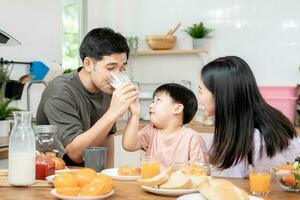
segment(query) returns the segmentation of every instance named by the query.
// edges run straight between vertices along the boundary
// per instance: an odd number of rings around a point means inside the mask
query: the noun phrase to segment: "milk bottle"
[[[18,112],[13,112],[14,116],[15,123],[12,131],[10,137],[9,145],[8,170],[8,183],[12,185],[20,186],[24,186],[29,185],[34,183],[35,179],[35,138],[33,130],[31,124],[31,113],[26,111],[16,111]]]

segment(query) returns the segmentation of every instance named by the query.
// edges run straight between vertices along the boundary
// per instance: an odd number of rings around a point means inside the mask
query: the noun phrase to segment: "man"
[[[120,34],[108,28],[98,28],[90,31],[83,40],[80,46],[80,56],[84,66],[73,73],[61,75],[51,81],[44,91],[37,112],[37,124],[50,124],[58,126],[58,136],[66,151],[63,158],[67,165],[83,165],[82,153],[84,148],[95,146],[103,146],[108,147],[108,167],[113,167],[113,136],[108,135],[116,132],[115,122],[126,112],[128,108],[138,97],[138,93],[137,89],[133,84],[128,82],[118,89],[114,90],[110,84],[111,76],[110,72],[115,71],[125,71],[130,49],[129,48],[126,39]]]

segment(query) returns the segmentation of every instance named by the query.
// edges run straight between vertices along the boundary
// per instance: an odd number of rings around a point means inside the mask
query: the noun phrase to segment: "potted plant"
[[[0,97],[0,133],[0,137],[5,137],[9,135],[10,129],[10,122],[9,120],[13,118],[13,111],[19,111],[20,109],[13,107],[9,107],[10,104],[14,99],[5,100],[3,97]]]
[[[194,49],[203,48],[205,47],[205,43],[204,39],[209,37],[209,33],[210,33],[214,30],[209,28],[208,28],[204,26],[203,22],[201,22],[197,24],[192,24],[194,25],[190,27],[186,27],[188,28],[183,31],[187,32],[193,39],[193,47]]]
[[[7,67],[6,68],[3,62],[3,60],[1,57],[0,62],[0,90],[2,87],[3,83],[5,83],[9,78],[9,71]]]

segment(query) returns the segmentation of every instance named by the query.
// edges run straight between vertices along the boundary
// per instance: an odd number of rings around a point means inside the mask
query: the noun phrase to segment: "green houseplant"
[[[9,107],[10,103],[15,99],[11,99],[7,100],[2,97],[4,96],[1,96],[0,99],[0,128],[1,132],[0,133],[0,137],[5,137],[9,135],[10,129],[10,124],[9,119],[12,119],[13,117],[13,112],[15,111],[19,111],[20,109],[13,107]]]
[[[5,66],[1,61],[0,64],[0,90],[2,87],[3,83],[5,83],[9,78],[9,71],[7,67],[5,67]]]
[[[209,28],[208,28],[204,26],[203,22],[199,22],[198,24],[193,24],[193,26],[187,27],[188,28],[183,31],[187,32],[193,39],[193,48],[195,49],[200,48],[204,48],[204,38],[208,38],[210,33],[214,30]]]

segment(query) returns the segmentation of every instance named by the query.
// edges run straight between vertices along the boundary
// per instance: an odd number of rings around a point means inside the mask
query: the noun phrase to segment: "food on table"
[[[210,180],[214,178],[210,176],[200,175],[190,175],[187,177],[189,177],[192,183],[192,187],[190,188],[198,188],[201,183],[205,180]]]
[[[168,180],[170,176],[175,170],[173,167],[169,167],[159,174],[153,177],[146,179],[138,179],[138,182],[142,184],[143,185],[151,187],[156,187],[160,185]]]
[[[51,158],[51,159],[56,157],[56,153],[54,152],[46,152],[45,155],[50,158]]]
[[[53,175],[55,172],[55,162],[48,157],[43,154],[38,154],[40,155],[36,155],[35,168],[36,166],[35,175],[35,179],[40,180],[45,180],[47,176]]]
[[[300,162],[298,161],[293,162],[295,163],[289,163],[284,165],[273,167],[272,168],[282,188],[286,191],[299,192],[300,190]]]
[[[192,182],[190,178],[185,174],[184,174],[182,170],[177,170],[176,172],[172,173],[168,180],[164,183],[160,185],[159,184],[159,188],[166,189],[188,189],[192,187]]]
[[[69,173],[64,173],[60,174],[56,177],[54,179],[54,186],[55,188],[70,187],[79,187],[79,182],[76,177],[75,174],[68,172]]]
[[[141,175],[141,170],[140,168],[136,168],[131,166],[125,165],[127,166],[122,166],[118,168],[118,175],[123,176],[137,176]]]
[[[55,170],[59,170],[67,168],[66,167],[65,163],[61,158],[55,157],[51,159],[53,160],[51,161],[54,161],[55,165]]]
[[[106,194],[112,191],[113,183],[111,177],[108,176],[103,174],[97,174],[93,169],[87,168],[82,168],[84,169],[80,169],[78,172],[70,173],[72,172],[58,174],[58,176],[54,178],[54,186],[58,194],[70,196],[97,196]]]
[[[88,168],[82,168],[84,169],[80,169],[75,175],[78,181],[80,186],[82,187],[91,182],[97,174],[95,170]]]
[[[77,187],[64,187],[56,188],[56,192],[61,195],[72,196],[77,196],[79,193],[81,189],[82,188],[75,186]]]
[[[105,194],[110,192],[111,191],[113,186],[113,182],[111,177],[103,174],[97,174],[97,175],[93,180],[93,182],[98,182],[96,181],[102,182],[104,183],[104,187],[103,192]]]
[[[46,159],[45,157],[46,157],[54,162],[55,166],[55,170],[59,170],[67,168],[66,167],[64,160],[58,157],[56,157],[56,153],[52,152],[48,152],[44,153],[37,151],[36,152],[36,160]],[[49,175],[51,175],[50,173]]]
[[[246,192],[233,184],[233,183],[227,180],[221,179],[207,179],[200,184],[198,188],[200,193],[205,196],[208,200],[226,200],[230,199],[231,200],[248,200],[249,198],[247,192]]]
[[[202,173],[203,171],[194,171],[195,166],[189,167],[185,166],[180,169],[175,169],[174,167],[170,167],[165,170],[158,175],[155,176],[151,178],[145,179],[137,179],[140,184],[145,186],[158,188],[165,189],[193,189],[198,188],[198,187],[204,180],[208,180],[212,179],[212,177],[205,175],[208,173]],[[204,169],[208,172],[209,169]],[[198,167],[197,165],[197,170],[198,170],[199,165]],[[204,175],[199,175],[201,174],[206,174]]]
[[[189,165],[187,165],[181,169],[186,173],[184,174],[193,175],[207,175],[209,174],[209,170],[206,166],[202,166],[202,165],[197,163],[193,163]]]

